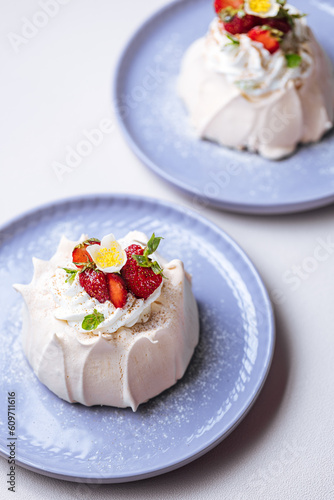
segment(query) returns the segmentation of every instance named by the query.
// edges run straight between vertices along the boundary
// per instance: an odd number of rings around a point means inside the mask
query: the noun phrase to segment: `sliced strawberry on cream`
[[[128,291],[125,282],[120,274],[114,273],[107,273],[106,277],[110,300],[116,308],[123,308],[126,304]]]
[[[248,37],[254,41],[261,43],[267,51],[268,50],[272,55],[280,49],[280,45],[278,37],[274,35],[271,30],[263,27],[255,27],[248,32]]]

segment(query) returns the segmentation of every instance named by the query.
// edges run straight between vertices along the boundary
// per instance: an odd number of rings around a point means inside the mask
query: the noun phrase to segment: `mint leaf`
[[[144,255],[149,255],[155,252],[157,249],[160,243],[160,241],[164,238],[160,237],[156,237],[154,233],[153,233],[150,239],[147,244],[147,246],[144,252]]]
[[[136,261],[140,267],[151,268],[152,270],[155,274],[160,274],[165,278],[164,274],[163,276],[163,271],[157,261],[153,261],[146,256],[144,255],[137,255],[133,254],[132,256]]]
[[[67,274],[66,283],[72,284],[73,283],[76,276],[79,271],[80,270],[76,270],[67,268],[62,268]]]
[[[160,243],[163,238],[161,237],[156,237],[154,233],[153,233],[144,251],[143,255],[132,254],[132,256],[140,267],[149,268],[156,274],[160,274],[164,279],[163,271],[159,264],[155,261],[153,262],[149,257],[149,255],[153,254],[157,249]]]
[[[284,7],[285,3],[280,8],[278,15],[275,17],[278,19],[286,20],[294,31],[295,25],[295,21],[296,19],[300,19],[306,16],[307,14],[302,13],[294,14],[290,14],[288,7]]]
[[[95,308],[93,314],[87,315],[84,319],[82,323],[82,328],[87,331],[91,331],[96,329],[104,320],[105,319],[103,314],[98,312]]]
[[[286,57],[287,65],[290,68],[294,68],[299,67],[302,61],[302,57],[297,54],[286,54],[285,57]]]
[[[133,254],[132,257],[135,259],[139,266],[144,267],[151,267],[151,262],[148,258],[147,256],[143,255],[137,255]]]
[[[162,269],[158,263],[159,262],[153,261],[155,262],[152,262],[150,267],[151,267],[153,271],[156,275],[161,274],[162,277],[166,279],[168,279],[163,275],[163,271]]]

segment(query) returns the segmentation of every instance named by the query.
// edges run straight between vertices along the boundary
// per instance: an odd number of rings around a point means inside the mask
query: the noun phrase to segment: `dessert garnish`
[[[89,315],[85,316],[85,317],[82,323],[82,327],[84,330],[91,331],[97,329],[98,327],[104,320],[105,319],[103,314],[98,312],[95,308],[93,312],[93,313]]]
[[[85,265],[93,260],[90,255],[87,251],[87,247],[91,245],[98,244],[100,244],[100,240],[93,238],[92,239],[86,240],[83,242],[75,246],[74,251],[73,249],[72,255],[73,263],[80,269],[82,269]]]
[[[159,287],[162,282],[163,272],[158,262],[152,260],[149,256],[153,254],[157,249],[162,238],[157,236],[156,238],[154,232],[145,249],[135,244],[131,245],[125,250],[127,255],[127,261],[121,271],[121,273],[130,291],[138,298],[146,299],[153,293],[155,289]]]
[[[124,251],[120,245],[116,240],[113,234],[109,234],[102,239],[101,243],[97,243],[87,247],[87,252],[98,269],[106,273],[112,273],[119,272],[125,263],[126,261],[126,255]]]
[[[66,273],[66,283],[73,285],[77,276],[80,285],[88,295],[102,304],[110,301],[117,310],[126,306],[128,299],[128,293],[132,294],[135,298],[146,299],[160,286],[164,277],[162,269],[157,261],[151,258],[157,250],[162,237],[156,237],[154,232],[145,247],[138,244],[133,244],[123,249],[112,233],[106,236],[101,241],[95,238],[90,238],[75,246],[72,253],[72,261],[76,268],[66,267],[62,268]],[[94,310],[94,314],[87,315],[83,320],[82,329],[87,330],[96,329],[104,320],[103,315]]]
[[[161,237],[156,237],[154,233],[153,233],[145,248],[140,250],[139,254],[132,254],[132,256],[141,267],[151,268],[155,274],[161,274],[163,277],[163,272],[160,266],[157,261],[153,261],[148,257],[156,252],[160,243],[163,238]]]
[[[120,274],[114,273],[109,273],[105,276],[107,276],[107,280],[109,295],[110,300],[116,308],[122,308],[126,305],[127,299],[127,287],[123,279]]]
[[[231,45],[239,45],[239,39],[234,35],[246,34],[254,41],[261,43],[272,55],[280,49],[285,51],[284,42],[286,35],[291,32],[294,34],[295,26],[295,20],[305,16],[302,13],[291,14],[286,6],[286,0],[215,0],[214,7],[216,12],[220,20],[222,31],[227,32],[227,36],[231,41]],[[287,65],[292,68],[297,67],[301,62],[301,57],[297,54],[289,52],[286,57]]]
[[[103,303],[110,299],[107,280],[106,274],[92,267],[85,267],[79,274],[79,281],[82,288],[86,291],[89,296],[95,298],[98,302]]]

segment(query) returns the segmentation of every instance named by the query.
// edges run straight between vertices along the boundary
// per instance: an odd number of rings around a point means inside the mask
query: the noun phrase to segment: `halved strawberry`
[[[125,306],[127,299],[127,293],[128,293],[124,279],[120,275],[116,273],[108,273],[106,274],[110,300],[116,308],[122,308]]]
[[[93,238],[88,240],[87,240],[77,245],[74,249],[72,253],[72,259],[77,268],[81,269],[85,266],[84,265],[90,262],[92,262],[92,259],[86,249],[88,246],[96,244],[100,244],[100,240],[98,240]]]
[[[91,268],[87,268],[79,274],[79,280],[80,284],[84,289],[90,297],[97,299],[101,304],[109,300],[109,293],[107,281],[106,276],[103,272]]]
[[[248,36],[253,40],[263,44],[263,45],[272,55],[280,48],[280,44],[278,38],[269,30],[264,27],[258,26],[248,32]]]
[[[229,7],[237,10],[243,6],[244,0],[215,0],[214,4],[214,8],[217,13],[221,12],[220,11]]]
[[[222,20],[225,30],[234,35],[248,33],[251,29],[259,24],[259,18],[249,15],[245,15],[240,18],[237,14],[232,17],[227,17]]]

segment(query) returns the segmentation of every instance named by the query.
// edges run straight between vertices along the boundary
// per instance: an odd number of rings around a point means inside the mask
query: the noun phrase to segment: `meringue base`
[[[58,266],[64,263],[62,251],[57,254],[49,261],[34,260],[35,273],[32,282],[28,285],[14,285],[22,295],[25,303],[23,318],[23,347],[28,360],[39,380],[60,398],[71,403],[77,402],[87,406],[102,405],[121,407],[130,407],[135,411],[140,404],[159,394],[176,383],[185,373],[199,339],[199,322],[197,305],[191,289],[191,284],[180,260],[174,260],[165,265],[163,271],[167,278],[164,282],[160,297],[151,305],[151,318],[145,323],[138,323],[132,327],[123,327],[111,334],[89,332],[83,333],[77,331],[66,322],[55,318],[56,305],[49,286],[50,281]]]
[[[291,80],[282,88],[257,97],[242,92],[237,86],[227,80],[224,74],[209,69],[205,58],[206,39],[202,38],[193,43],[184,55],[179,81],[179,93],[186,105],[192,123],[200,138],[210,140],[225,146],[237,149],[247,149],[252,152],[257,152],[264,157],[273,160],[281,159],[292,154],[300,143],[318,142],[326,132],[334,126],[334,78],[332,65],[327,56],[310,31],[309,51],[314,55],[315,64],[311,76],[303,80]]]

